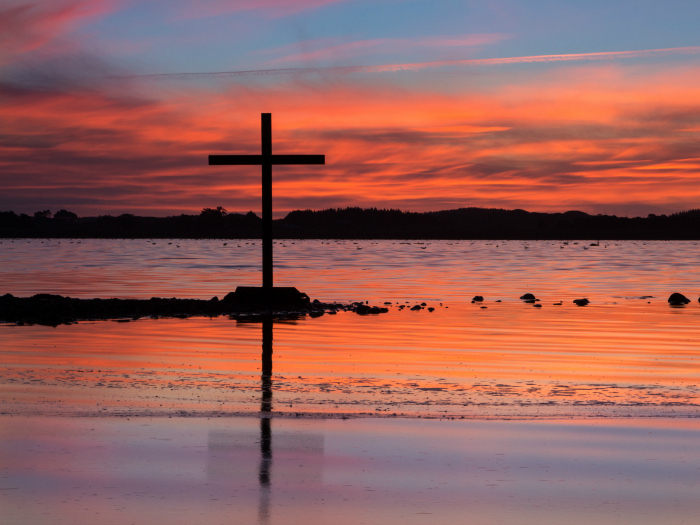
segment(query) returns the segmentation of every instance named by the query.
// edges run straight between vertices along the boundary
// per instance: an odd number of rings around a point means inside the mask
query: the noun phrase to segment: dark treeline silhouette
[[[347,208],[316,211],[294,211],[273,223],[274,237],[280,239],[326,238],[349,239],[569,239],[700,240],[700,210],[696,209],[668,215],[629,218],[606,215],[591,215],[578,211],[559,213],[541,213],[516,210],[469,208],[432,212],[404,212],[392,209],[376,209]],[[9,238],[196,238],[260,239],[262,233],[262,220],[252,212],[245,214],[229,213],[222,207],[203,209],[199,215],[184,215],[165,217],[144,217],[127,214],[116,216],[80,217],[64,209],[52,215],[49,210],[40,211],[31,216],[8,211],[0,213],[0,237]]]

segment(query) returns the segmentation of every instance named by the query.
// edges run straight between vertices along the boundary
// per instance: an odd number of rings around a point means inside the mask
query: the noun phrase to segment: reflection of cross
[[[262,155],[209,155],[209,165],[262,165],[262,230],[263,252],[263,289],[272,290],[273,286],[272,217],[272,165],[288,165],[325,164],[325,155],[272,155],[271,128],[271,113],[261,113],[262,141]]]

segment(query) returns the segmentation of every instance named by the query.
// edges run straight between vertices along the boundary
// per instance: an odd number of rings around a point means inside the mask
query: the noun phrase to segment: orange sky
[[[275,216],[297,209],[360,206],[422,211],[472,206],[551,211],[579,210],[630,216],[672,212],[700,207],[700,57],[696,48],[631,54],[538,56],[437,62],[404,61],[405,69],[389,65],[347,70],[330,68],[310,71],[168,77],[136,76],[101,57],[65,51],[87,46],[91,36],[58,39],[55,34],[113,9],[108,1],[82,11],[75,2],[61,12],[34,21],[5,13],[5,25],[20,19],[31,29],[5,38],[15,49],[2,57],[9,80],[0,82],[0,123],[1,209],[29,213],[41,209],[67,208],[80,214],[127,213],[162,215],[197,212],[204,207],[224,206],[230,211],[260,211],[260,168],[208,167],[208,153],[259,153],[259,113],[273,113],[273,150],[277,153],[326,154],[326,166],[274,168]],[[505,33],[491,32],[451,38],[439,37],[367,39],[343,44],[311,39],[306,56],[270,42],[268,64],[277,67],[295,66],[295,61],[384,48],[433,49],[460,46],[488,46],[514,38]]]

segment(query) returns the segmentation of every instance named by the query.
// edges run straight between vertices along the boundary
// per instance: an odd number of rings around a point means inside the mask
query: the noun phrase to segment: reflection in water
[[[260,523],[267,523],[269,518],[270,498],[270,489],[272,462],[272,441],[271,418],[261,413],[260,423],[260,444],[261,456],[258,475],[260,486],[260,496],[258,514]],[[273,321],[271,316],[266,316],[262,323],[262,341],[261,412],[272,412],[272,385]]]
[[[262,326],[262,364],[261,387],[262,393],[261,412],[270,412],[272,409],[272,358],[273,350],[272,346],[273,342],[273,321],[271,316],[267,316],[263,319]]]

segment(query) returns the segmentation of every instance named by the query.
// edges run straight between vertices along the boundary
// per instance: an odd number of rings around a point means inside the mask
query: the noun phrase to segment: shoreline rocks
[[[208,317],[227,315],[242,321],[254,321],[271,316],[276,319],[299,318],[304,316],[319,317],[325,313],[334,314],[340,311],[353,311],[361,315],[386,313],[389,309],[370,306],[360,303],[347,304],[331,303],[322,303],[317,300],[302,304],[276,305],[272,307],[255,304],[245,304],[228,300],[220,300],[216,297],[209,300],[176,298],[126,299],[111,298],[80,299],[51,294],[39,294],[29,297],[16,297],[10,294],[0,295],[0,322],[18,324],[16,325],[35,324],[55,327],[62,324],[72,324],[79,321],[94,320],[114,320],[120,322],[134,321],[144,317],[153,318],[179,318],[184,319],[195,316]]]

